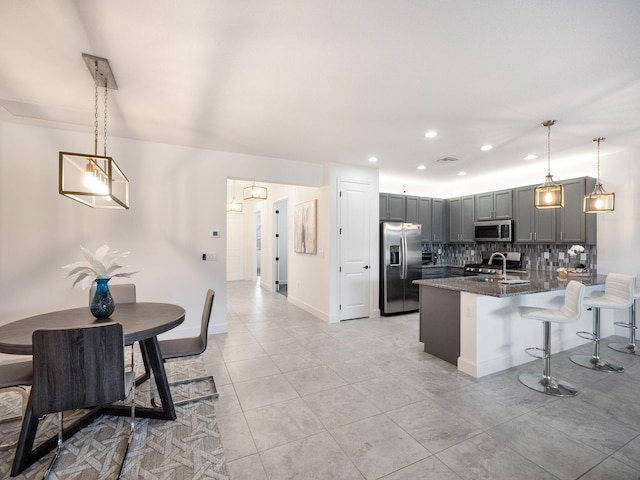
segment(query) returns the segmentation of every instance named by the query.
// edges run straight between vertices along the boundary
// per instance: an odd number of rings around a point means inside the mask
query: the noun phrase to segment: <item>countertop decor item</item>
[[[573,267],[569,270],[585,270],[585,265],[581,263],[580,255],[585,251],[584,247],[580,245],[572,245],[568,250],[568,254],[571,259],[573,259]]]

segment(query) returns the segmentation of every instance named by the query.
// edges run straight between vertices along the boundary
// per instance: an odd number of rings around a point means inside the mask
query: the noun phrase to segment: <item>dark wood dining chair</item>
[[[200,355],[206,350],[208,330],[215,294],[214,290],[208,289],[206,296],[201,321],[200,334],[196,337],[163,340],[159,341],[160,348],[163,361],[174,359],[193,357]],[[196,377],[169,383],[172,386],[196,382],[209,381],[213,384],[213,392],[208,394],[174,402],[175,406],[219,396],[213,376],[204,376]]]
[[[32,363],[31,359],[23,361],[8,363],[0,365],[0,394],[11,392],[19,393],[22,397],[21,415],[9,417],[0,420],[0,424],[21,419],[26,407],[29,394],[25,387],[32,384],[33,372]],[[16,441],[12,441],[0,444],[0,451],[8,450],[17,443],[17,438]]]
[[[131,283],[129,284],[117,284],[109,285],[109,290],[116,304],[121,303],[136,303],[136,285]],[[92,285],[90,290],[89,303],[90,305],[95,293],[96,289],[96,285]]]
[[[45,479],[49,476],[62,449],[63,421],[63,411],[88,408],[123,400],[132,392],[130,432],[127,444],[118,475],[120,477],[133,435],[135,412],[135,380],[133,372],[124,372],[124,339],[122,325],[115,323],[89,327],[62,329],[36,330],[33,334],[33,386],[31,392],[31,402],[32,414],[37,417],[58,412],[59,423],[57,449],[44,475]]]
[[[118,304],[131,303],[136,303],[136,285],[132,283],[126,284],[114,284],[109,286],[109,290],[117,307]],[[95,284],[90,287],[89,304],[90,306],[96,291],[96,286]],[[132,370],[134,370],[134,353],[135,351],[133,343],[131,346],[131,360]],[[137,382],[138,386],[141,382]]]

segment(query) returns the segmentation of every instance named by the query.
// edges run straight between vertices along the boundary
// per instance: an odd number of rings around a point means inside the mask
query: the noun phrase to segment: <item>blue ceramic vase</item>
[[[105,279],[96,279],[95,281],[97,285],[95,293],[90,306],[91,313],[98,319],[108,319],[115,309],[115,304],[112,296],[109,290],[108,285],[110,278]]]

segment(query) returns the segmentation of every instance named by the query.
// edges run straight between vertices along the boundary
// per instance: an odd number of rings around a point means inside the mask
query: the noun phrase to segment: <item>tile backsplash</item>
[[[461,245],[455,244],[432,244],[424,243],[421,248],[425,252],[438,252],[437,264],[448,265],[463,265],[469,263],[479,263],[482,259],[482,252],[506,252],[515,251],[523,253],[526,269],[553,271],[560,267],[570,267],[575,266],[576,257],[570,257],[568,251],[572,244],[516,244],[487,242],[489,243],[465,244]],[[579,261],[587,268],[595,272],[597,271],[597,249],[595,245],[580,244],[586,249],[583,253],[587,258]]]

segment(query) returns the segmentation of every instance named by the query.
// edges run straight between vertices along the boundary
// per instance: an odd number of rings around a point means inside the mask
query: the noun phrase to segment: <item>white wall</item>
[[[0,122],[0,323],[5,323],[31,315],[88,304],[88,291],[71,289],[72,279],[64,279],[63,265],[80,259],[79,244],[93,250],[105,242],[118,251],[132,251],[127,261],[132,269],[145,269],[131,279],[137,284],[139,300],[172,302],[182,305],[187,310],[187,319],[183,325],[171,332],[172,336],[188,336],[198,330],[206,288],[212,287],[216,293],[210,332],[226,331],[226,177],[239,178],[250,172],[257,180],[286,182],[291,184],[321,186],[323,179],[323,166],[294,161],[236,154],[113,138],[109,142],[109,151],[131,181],[131,209],[127,211],[94,210],[59,195],[57,189],[59,151],[92,152],[92,135]],[[218,262],[202,262],[201,255],[205,253],[218,253]],[[213,228],[221,232],[221,238],[211,238]]]

